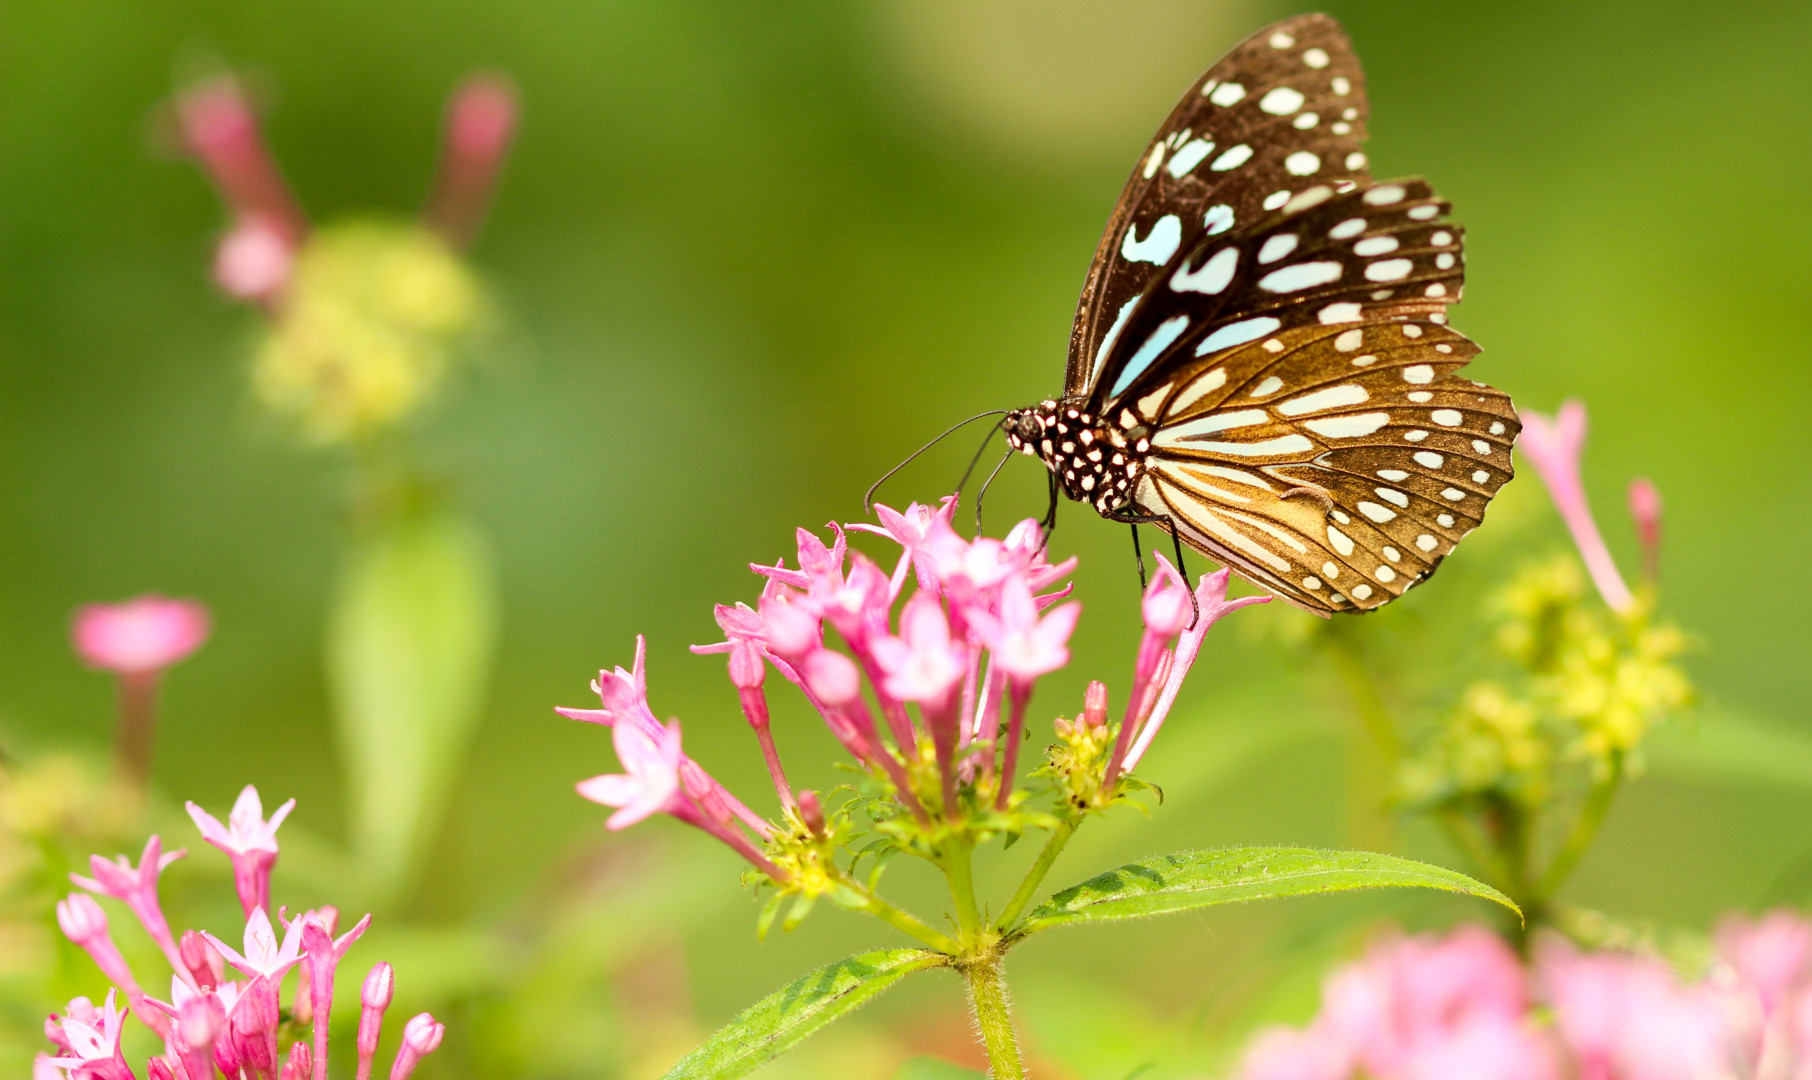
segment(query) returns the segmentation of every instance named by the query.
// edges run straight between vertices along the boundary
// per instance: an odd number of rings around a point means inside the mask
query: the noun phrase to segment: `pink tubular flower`
[[[233,227],[221,240],[216,250],[213,272],[214,281],[229,297],[274,305],[279,300],[289,281],[295,262],[295,248],[282,227],[260,213],[242,213]]]
[[[64,1055],[50,1060],[50,1064],[64,1070],[74,1080],[135,1080],[122,1054],[119,1043],[128,1010],[116,1009],[114,992],[110,992],[102,1008],[96,1011],[84,998],[71,1002],[67,1015],[58,1022]]]
[[[312,1060],[325,1068],[334,984],[338,964],[352,944],[360,938],[370,924],[371,917],[368,913],[350,930],[336,939],[333,935],[333,925],[319,914],[310,911],[296,921],[302,923],[301,946],[305,958],[310,1009],[313,1021],[313,1043]]]
[[[237,82],[230,77],[221,77],[199,84],[178,96],[175,105],[186,149],[198,159],[210,175],[225,202],[239,214],[260,215],[292,245],[298,244],[307,231],[306,219],[262,141],[255,111]]]
[[[381,962],[372,968],[362,985],[361,998],[361,1013],[357,1036],[358,1062],[356,1080],[369,1080],[379,1042],[384,1014],[391,1003],[394,993],[394,972],[390,964]]]
[[[72,882],[83,889],[123,901],[136,917],[176,970],[185,971],[181,956],[161,907],[158,895],[158,881],[163,870],[186,854],[185,848],[163,854],[159,837],[154,835],[148,839],[136,870],[123,854],[110,861],[96,855],[90,858],[92,878],[71,874]]]
[[[128,964],[111,938],[107,916],[96,900],[84,893],[73,893],[56,904],[56,916],[59,927],[68,939],[87,953],[111,983],[125,990],[130,1000],[137,1002],[141,994],[140,988]],[[154,1024],[154,1019],[141,1013],[141,1017]]]
[[[1586,409],[1578,400],[1568,400],[1552,418],[1528,409],[1518,412],[1523,425],[1519,447],[1535,466],[1572,537],[1602,598],[1615,611],[1626,612],[1634,600],[1606,546],[1591,513],[1581,478],[1581,458],[1586,429]]]
[[[1556,1028],[1584,1080],[1615,1080],[1626,1077],[1648,1080],[1691,1080],[1732,1075],[1735,1058],[1729,1016],[1709,986],[1683,986],[1660,960],[1615,953],[1581,954],[1565,941],[1544,941],[1537,957],[1537,976],[1554,1011]]]
[[[125,675],[151,674],[182,661],[204,643],[211,629],[207,608],[198,602],[147,595],[113,605],[99,604],[85,605],[76,612],[71,635],[76,652],[89,666]]]
[[[601,775],[578,783],[578,791],[584,798],[617,809],[605,824],[612,830],[624,829],[660,811],[683,819],[695,811],[682,791],[680,771],[685,756],[681,750],[679,724],[675,722],[662,728],[658,737],[651,738],[638,727],[627,723],[613,726],[614,745],[626,773]]]
[[[247,919],[255,912],[269,909],[270,874],[279,854],[276,838],[277,830],[296,804],[293,798],[281,805],[268,820],[264,818],[261,800],[255,787],[247,784],[236,801],[225,826],[193,802],[184,804],[205,840],[227,854],[233,865],[236,888]]]
[[[1025,577],[1015,577],[1002,584],[999,613],[979,612],[972,614],[971,620],[1000,670],[1014,679],[1028,681],[1057,670],[1069,663],[1068,643],[1081,613],[1081,605],[1073,602],[1057,607],[1040,617],[1032,586]]]
[[[457,246],[469,243],[482,223],[517,123],[518,107],[516,93],[508,81],[499,76],[482,74],[469,77],[455,92],[449,106],[443,155],[435,188],[426,213],[427,221]]]
[[[1336,1041],[1314,1029],[1300,1030],[1283,1027],[1273,1027],[1260,1032],[1245,1052],[1238,1076],[1241,1080],[1344,1080],[1351,1075],[1352,1065],[1348,1051]]]
[[[889,695],[897,700],[921,704],[932,710],[941,709],[966,670],[966,651],[962,644],[952,640],[949,624],[937,599],[931,593],[919,592],[906,606],[900,617],[900,636],[880,638],[872,643],[874,654],[885,676],[884,687]]]

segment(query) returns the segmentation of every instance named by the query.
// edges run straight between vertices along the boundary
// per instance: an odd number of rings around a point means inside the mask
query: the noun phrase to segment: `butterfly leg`
[[[1039,552],[1042,554],[1048,544],[1056,525],[1059,496],[1059,483],[1055,472],[1047,472],[1049,502],[1045,514],[1039,522],[1042,536]]]
[[[1138,533],[1138,525],[1145,524],[1160,526],[1171,535],[1176,560],[1175,565],[1178,573],[1182,578],[1185,589],[1189,589],[1188,574],[1179,532],[1172,516],[1144,514],[1122,510],[1104,515],[1111,520],[1128,523],[1132,529],[1135,558],[1138,566],[1142,591],[1146,585],[1146,578]],[[1192,617],[1189,626],[1193,628],[1199,616],[1199,604],[1191,588]]]

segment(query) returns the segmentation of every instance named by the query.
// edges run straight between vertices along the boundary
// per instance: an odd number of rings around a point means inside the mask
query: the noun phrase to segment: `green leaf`
[[[1494,889],[1454,871],[1390,855],[1317,849],[1247,847],[1176,853],[1121,866],[1054,895],[1025,919],[1018,935],[1071,923],[1116,921],[1224,904],[1272,898],[1387,887],[1416,887],[1437,889],[1485,898],[1522,913],[1510,899]]]
[[[343,565],[328,622],[327,665],[348,791],[353,846],[378,902],[394,896],[404,884],[441,819],[450,786],[462,766],[488,687],[496,624],[495,591],[483,538],[470,523],[446,511],[418,510],[398,514],[372,526],[354,540]]]
[[[731,1080],[745,1075],[790,1049],[821,1028],[846,1015],[906,975],[947,963],[944,955],[920,949],[897,949],[873,952],[851,957],[809,973],[751,1006],[668,1071],[663,1080]]]

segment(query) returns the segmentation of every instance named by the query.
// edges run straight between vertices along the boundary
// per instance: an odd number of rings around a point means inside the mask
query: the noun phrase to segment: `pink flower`
[[[233,865],[236,888],[247,918],[255,911],[268,910],[270,874],[278,857],[277,830],[296,804],[293,798],[285,802],[266,820],[263,816],[262,804],[255,786],[247,785],[236,800],[226,826],[192,802],[184,804],[205,840],[227,854]]]
[[[129,997],[136,997],[141,991],[126,961],[111,938],[107,916],[96,900],[84,893],[72,893],[56,904],[56,916],[59,927],[70,941],[87,952],[109,981],[126,990]]]
[[[306,919],[297,919],[290,923],[280,945],[268,916],[260,907],[248,917],[243,936],[244,953],[235,950],[213,934],[203,931],[204,936],[229,964],[249,978],[264,977],[277,984],[292,967],[301,962],[302,929]]]
[[[617,809],[607,822],[607,828],[620,831],[659,811],[683,818],[693,811],[681,788],[680,768],[685,760],[681,747],[678,721],[662,728],[659,737],[651,738],[637,726],[622,723],[613,727],[613,738],[618,757],[625,770],[624,774],[606,774],[582,781],[577,786],[580,795],[587,799]]]
[[[947,527],[956,508],[956,498],[946,497],[936,511],[924,504],[911,503],[903,513],[882,504],[875,504],[875,513],[881,522],[880,526],[867,523],[851,523],[847,528],[889,537],[902,546],[901,558],[890,582],[890,595],[897,597],[903,586],[904,572],[910,566],[914,571],[920,589],[936,589],[935,565],[927,548],[934,521],[941,520]]]
[[[1719,956],[1735,973],[1741,984],[1756,995],[1765,1021],[1773,1016],[1795,990],[1807,984],[1809,976],[1808,961],[1812,961],[1812,924],[1795,914],[1784,910],[1772,912],[1755,921],[1732,917],[1718,928],[1715,939]]]
[[[51,1064],[66,1071],[72,1079],[87,1078],[94,1080],[132,1080],[133,1074],[123,1058],[119,1044],[127,1011],[115,1008],[115,994],[110,991],[101,1010],[96,1011],[83,999],[78,999],[85,1008],[78,1009],[77,1002],[70,1002],[69,1014],[59,1022],[63,1045],[68,1048],[66,1054],[51,1060]],[[77,1012],[88,1014],[87,1018],[77,1018]]]
[[[915,702],[934,709],[942,708],[948,701],[952,689],[963,679],[967,666],[966,648],[952,639],[949,625],[942,608],[933,594],[921,591],[908,602],[900,617],[900,637],[880,637],[872,643],[875,658],[885,675],[883,686],[889,696],[900,701]]]
[[[124,901],[177,971],[186,970],[159,901],[158,882],[162,871],[187,853],[183,848],[163,855],[159,836],[153,835],[148,840],[135,870],[125,855],[117,856],[115,861],[109,861],[98,855],[90,856],[92,878],[71,874],[71,881],[82,889]]]
[[[283,228],[260,213],[244,213],[217,246],[213,271],[214,280],[224,293],[237,299],[274,303],[279,299],[288,283],[295,262],[295,246]]]
[[[307,232],[307,221],[263,143],[255,112],[235,79],[224,77],[200,84],[179,95],[174,105],[187,150],[203,164],[227,204],[239,215],[260,215],[292,245],[298,244]]]
[[[171,1028],[171,1050],[180,1059],[187,1077],[210,1077],[213,1069],[213,1050],[224,1030],[231,1005],[212,990],[205,991],[193,989],[179,976],[173,976],[171,982],[171,997],[168,1003],[147,998],[144,1003],[175,1020]]]
[[[970,618],[996,664],[1008,675],[1018,680],[1031,680],[1062,668],[1071,660],[1067,645],[1081,612],[1081,604],[1069,603],[1053,609],[1041,619],[1030,581],[1024,576],[1015,576],[1002,585],[998,614],[974,611]]]
[[[154,673],[183,660],[201,646],[209,635],[210,621],[207,609],[197,601],[168,599],[149,594],[116,605],[88,604],[77,610],[72,634],[75,651],[89,666],[126,675]]]
[[[394,971],[389,963],[378,963],[368,974],[361,989],[361,1014],[356,1041],[358,1053],[357,1080],[368,1080],[380,1039],[383,1017],[392,1000],[394,992]]]
[[[308,998],[313,1020],[313,1061],[327,1062],[328,1039],[335,977],[338,964],[352,944],[358,940],[369,926],[372,917],[368,914],[345,934],[335,938],[330,920],[335,915],[330,908],[326,917],[311,911],[296,921],[302,923],[301,947],[306,960]]]
[[[1435,1036],[1415,1050],[1395,1076],[1401,1080],[1556,1080],[1561,1074],[1553,1046],[1522,1017],[1488,1015],[1472,1015]]]
[[[1300,1030],[1283,1027],[1273,1027],[1260,1032],[1246,1050],[1238,1076],[1242,1080],[1346,1080],[1351,1074],[1351,1058],[1344,1047],[1315,1029]]]
[[[1580,954],[1564,941],[1545,941],[1537,957],[1537,976],[1553,1009],[1556,1028],[1577,1063],[1581,1080],[1690,1080],[1731,1075],[1735,1063],[1734,1030],[1724,1009],[1710,987],[1681,985],[1667,966],[1657,960],[1612,953]]]
[[[1581,457],[1586,428],[1586,412],[1582,403],[1569,399],[1552,419],[1529,409],[1518,412],[1523,428],[1519,445],[1525,456],[1534,464],[1571,535],[1601,596],[1612,609],[1624,613],[1634,601],[1604,542],[1589,508],[1581,476]]]

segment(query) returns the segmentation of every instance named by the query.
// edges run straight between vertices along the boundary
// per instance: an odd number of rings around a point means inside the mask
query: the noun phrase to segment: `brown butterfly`
[[[1134,170],[1100,241],[1075,318],[1062,398],[1008,414],[1004,424],[1012,448],[1042,459],[1062,493],[1120,522],[1159,527],[1298,607],[1320,614],[1376,609],[1428,577],[1457,542],[1480,523],[1489,501],[1511,476],[1511,446],[1520,428],[1507,394],[1455,374],[1479,349],[1447,325],[1446,307],[1460,298],[1463,273],[1462,231],[1444,219],[1450,207],[1418,179],[1374,182],[1362,151],[1368,112],[1359,63],[1336,21],[1309,14],[1262,29],[1213,66],[1185,93]]]

